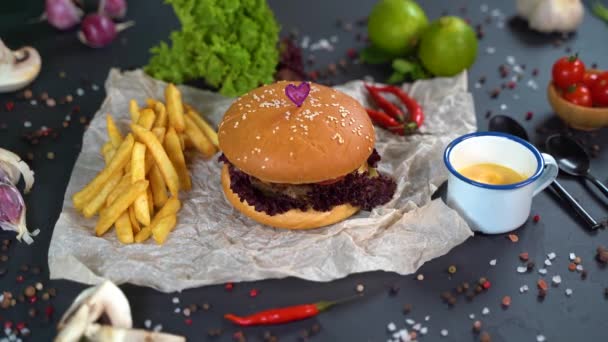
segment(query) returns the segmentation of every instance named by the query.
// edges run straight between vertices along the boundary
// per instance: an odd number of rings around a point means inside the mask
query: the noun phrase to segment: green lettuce
[[[166,0],[173,8],[182,26],[181,31],[175,31],[170,34],[171,46],[163,42],[151,49],[152,56],[144,71],[156,78],[175,83],[182,83],[186,81],[203,78],[210,85],[219,89],[220,93],[227,96],[238,96],[261,85],[272,82],[279,56],[278,46],[279,26],[265,0]]]

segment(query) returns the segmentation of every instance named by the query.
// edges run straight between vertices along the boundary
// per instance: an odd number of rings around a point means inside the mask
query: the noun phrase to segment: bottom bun
[[[271,216],[263,212],[256,211],[254,207],[250,205],[245,201],[241,202],[240,197],[230,189],[230,177],[227,165],[223,165],[221,180],[224,192],[228,201],[238,210],[250,218],[260,223],[273,227],[291,229],[311,229],[326,226],[343,220],[355,214],[360,209],[349,204],[339,205],[326,212],[316,211],[311,209],[306,211],[295,209],[290,210],[284,213]]]

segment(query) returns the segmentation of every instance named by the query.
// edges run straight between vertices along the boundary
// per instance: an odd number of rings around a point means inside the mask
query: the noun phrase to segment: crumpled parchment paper
[[[118,284],[129,283],[151,287],[166,292],[212,284],[286,277],[290,276],[316,281],[330,281],[354,273],[379,270],[408,274],[413,273],[426,261],[441,256],[473,235],[465,221],[440,200],[431,201],[431,195],[447,177],[441,156],[447,144],[456,137],[476,130],[473,100],[467,89],[466,72],[454,78],[439,78],[417,82],[403,87],[422,104],[426,115],[426,121],[419,134],[400,138],[377,128],[377,149],[381,156],[380,170],[391,174],[398,180],[398,189],[392,201],[370,212],[362,212],[347,220],[329,227],[306,231],[290,231],[271,228],[257,224],[239,213],[225,200],[220,183],[221,164],[214,158],[208,161],[198,158],[191,161],[193,191],[181,194],[183,205],[177,226],[163,246],[156,245],[152,239],[143,244],[124,245],[118,242],[113,229],[101,238],[94,235],[95,219],[84,219],[72,206],[71,196],[93,178],[105,164],[99,150],[107,139],[105,113],[111,113],[125,133],[129,121],[128,102],[133,97],[142,105],[146,97],[163,98],[165,83],[149,78],[140,70],[122,73],[112,69],[105,84],[107,96],[84,135],[83,147],[74,167],[64,200],[62,212],[55,226],[49,252],[50,279],[63,278],[94,285],[107,278]],[[182,86],[185,101],[193,105],[217,126],[232,100],[215,93]],[[336,87],[369,106],[362,81],[353,81]]]

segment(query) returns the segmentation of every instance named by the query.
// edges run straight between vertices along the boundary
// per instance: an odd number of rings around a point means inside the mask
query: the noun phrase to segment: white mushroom
[[[143,330],[131,329],[132,325],[130,306],[127,299],[120,289],[109,280],[100,285],[84,290],[76,299],[63,316],[58,325],[59,332],[54,341],[59,342],[76,342],[84,339],[88,341],[119,342],[181,342],[186,341],[184,337],[163,333],[151,332]],[[107,320],[109,325],[103,325],[96,322],[103,316]]]
[[[33,81],[39,73],[41,66],[41,59],[39,53],[32,47],[26,46],[14,51],[7,48],[0,39],[0,93],[15,91],[24,87]]]

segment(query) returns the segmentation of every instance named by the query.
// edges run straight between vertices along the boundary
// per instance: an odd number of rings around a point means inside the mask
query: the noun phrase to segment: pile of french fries
[[[206,158],[211,158],[217,151],[218,141],[217,132],[190,106],[183,103],[180,90],[171,83],[165,89],[165,102],[147,98],[145,107],[141,108],[133,98],[128,105],[131,118],[130,131],[125,137],[121,134],[112,116],[108,113],[106,117],[109,141],[103,145],[101,152],[105,161],[105,168],[99,172],[93,180],[72,197],[74,207],[87,218],[99,215],[95,230],[96,236],[102,236],[114,226],[119,241],[126,244],[144,242],[152,236],[156,243],[163,244],[177,223],[177,215],[181,207],[181,203],[178,197],[179,190],[189,191],[192,186],[191,177],[187,166],[185,150],[193,148],[197,150]]]

